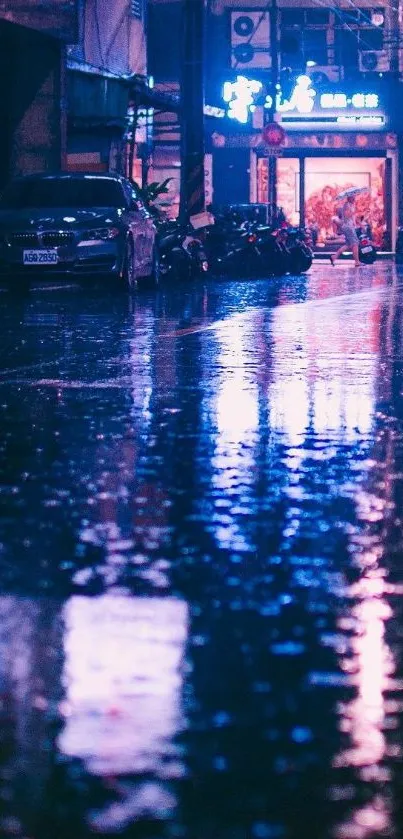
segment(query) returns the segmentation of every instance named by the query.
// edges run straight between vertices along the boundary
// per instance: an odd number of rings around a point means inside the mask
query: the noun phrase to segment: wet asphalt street
[[[403,572],[402,507],[403,482],[402,325],[403,279],[389,262],[363,268],[317,266],[305,277],[279,281],[211,282],[198,286],[142,292],[134,298],[75,287],[38,287],[24,298],[1,293],[0,580],[0,836],[33,839],[82,839],[94,834],[142,839],[399,839],[403,834]]]

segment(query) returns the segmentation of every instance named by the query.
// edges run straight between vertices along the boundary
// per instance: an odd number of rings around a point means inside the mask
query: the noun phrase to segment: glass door
[[[339,238],[335,232],[332,217],[340,203],[336,199],[341,192],[352,186],[367,187],[368,191],[356,198],[356,218],[358,222],[362,216],[370,223],[374,240],[378,246],[382,244],[386,227],[384,194],[385,172],[385,158],[358,157],[354,158],[336,157],[321,158],[307,157],[305,161],[305,221],[315,234],[317,246],[324,248],[339,244]]]
[[[277,162],[277,205],[282,208],[289,223],[294,226],[300,225],[300,160],[297,158],[279,158]]]
[[[300,221],[300,162],[298,158],[278,158],[277,163],[277,205],[282,208],[288,221],[293,225],[298,225]],[[268,203],[268,159],[264,157],[259,157],[257,161],[257,187],[256,194],[258,203]]]

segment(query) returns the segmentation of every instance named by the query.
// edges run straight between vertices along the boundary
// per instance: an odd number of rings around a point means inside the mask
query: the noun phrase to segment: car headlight
[[[82,242],[95,241],[103,241],[112,240],[116,238],[120,235],[120,230],[116,227],[107,227],[103,228],[99,228],[83,231],[80,238]]]

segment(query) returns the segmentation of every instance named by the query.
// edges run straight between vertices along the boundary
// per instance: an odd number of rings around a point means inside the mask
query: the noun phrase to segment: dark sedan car
[[[0,270],[3,275],[23,274],[26,279],[40,272],[42,278],[45,274],[102,275],[113,275],[129,289],[134,289],[139,278],[152,277],[157,278],[156,228],[134,186],[127,180],[115,174],[67,174],[49,175],[43,174],[23,177],[12,181],[0,197]]]

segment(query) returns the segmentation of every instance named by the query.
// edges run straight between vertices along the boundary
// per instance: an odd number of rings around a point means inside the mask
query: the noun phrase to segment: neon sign
[[[249,116],[253,109],[256,95],[259,94],[262,88],[262,83],[254,80],[250,80],[243,76],[238,76],[235,82],[225,82],[223,89],[223,99],[228,105],[227,116],[244,124],[248,122]]]
[[[204,108],[203,109],[204,115],[209,116],[211,116],[217,118],[224,118],[226,114],[225,110],[216,106],[213,106],[208,104],[204,104]]]
[[[368,94],[358,93],[354,94],[351,98],[347,98],[346,94],[338,93],[333,94],[329,93],[321,94],[320,101],[321,108],[341,109],[346,108],[350,105],[354,108],[362,110],[371,109],[377,109],[379,106],[379,95],[372,93]]]
[[[380,103],[378,94],[374,93],[355,92],[351,95],[341,91],[323,93],[319,95],[312,85],[312,79],[306,75],[301,75],[296,79],[296,83],[288,99],[283,99],[280,88],[276,98],[276,112],[284,116],[293,113],[298,114],[300,120],[305,116],[308,123],[310,116],[314,122],[321,122],[336,121],[342,124],[365,124],[375,126],[384,125],[385,119],[383,115],[369,117],[371,112],[380,110]],[[258,104],[269,110],[272,106],[272,97],[268,95],[264,97],[263,86],[261,82],[249,79],[243,76],[238,76],[234,82],[228,81],[224,83],[223,92],[223,100],[227,104],[226,115],[230,118],[236,120],[245,125]],[[337,114],[338,110],[345,114]]]
[[[316,91],[312,87],[312,81],[308,75],[302,75],[297,78],[296,83],[289,100],[282,100],[281,93],[279,94],[277,104],[277,110],[281,112],[296,110],[302,114],[307,114],[311,113],[314,107],[316,95]]]
[[[340,126],[342,124],[355,125],[379,126],[384,124],[385,120],[383,116],[368,114],[370,115],[344,115],[337,117],[337,121]]]

